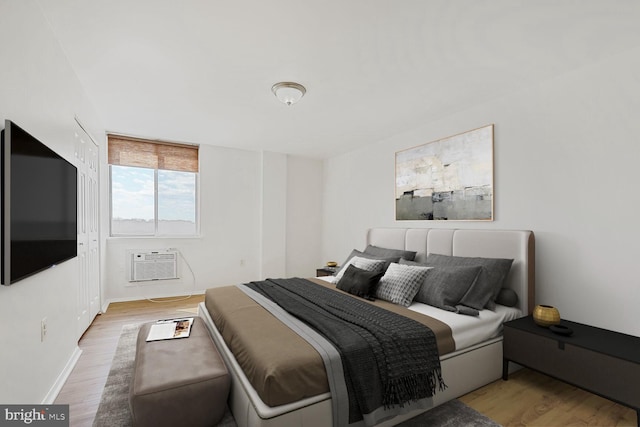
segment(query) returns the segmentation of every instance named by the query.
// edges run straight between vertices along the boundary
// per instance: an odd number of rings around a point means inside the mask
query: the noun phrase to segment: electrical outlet
[[[43,342],[44,341],[47,334],[47,321],[46,317],[41,320],[41,342]]]

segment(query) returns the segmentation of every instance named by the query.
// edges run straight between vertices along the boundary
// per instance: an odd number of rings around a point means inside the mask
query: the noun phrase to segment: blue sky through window
[[[190,172],[183,172],[164,170],[158,170],[158,220],[179,220],[193,222],[195,223],[196,218],[195,213],[195,174]]]
[[[154,170],[150,169],[111,165],[112,207],[112,219],[133,219],[154,220]]]
[[[151,169],[112,165],[111,175],[112,189],[112,219],[119,220],[139,219],[154,221],[154,170]],[[164,170],[158,170],[158,220],[179,220],[196,223],[196,174],[189,172],[183,172]]]

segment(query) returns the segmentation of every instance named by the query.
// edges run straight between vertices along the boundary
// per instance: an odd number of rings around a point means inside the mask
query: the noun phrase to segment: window
[[[108,157],[110,173],[110,196],[111,200],[110,223],[112,236],[185,236],[196,235],[198,231],[197,216],[198,152],[197,146],[150,141],[108,134]]]

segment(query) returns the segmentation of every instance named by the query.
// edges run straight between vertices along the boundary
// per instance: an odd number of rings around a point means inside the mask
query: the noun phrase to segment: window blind
[[[198,146],[154,141],[116,135],[108,134],[108,164],[115,165],[150,168],[154,169],[180,171],[189,172],[198,172]]]

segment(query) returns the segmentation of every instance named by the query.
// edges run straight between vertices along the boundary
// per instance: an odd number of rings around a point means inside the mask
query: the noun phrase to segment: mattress
[[[456,348],[456,351],[465,349],[477,344],[502,335],[502,323],[524,316],[519,309],[497,305],[495,311],[487,310],[481,310],[479,316],[466,316],[443,310],[424,304],[414,302],[408,309],[437,319],[448,325],[451,329]]]

